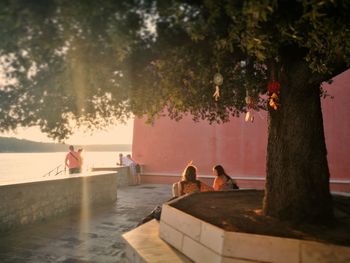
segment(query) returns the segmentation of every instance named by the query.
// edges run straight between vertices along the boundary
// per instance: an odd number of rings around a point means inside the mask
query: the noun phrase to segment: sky
[[[77,131],[67,140],[64,142],[67,144],[79,145],[98,144],[132,144],[133,128],[133,119],[130,119],[125,125],[121,125],[121,124],[111,127],[106,131],[96,131],[91,134],[83,132],[83,130]],[[33,141],[44,142],[56,142],[42,133],[38,127],[32,127],[30,128],[18,128],[16,132],[0,133],[0,136],[9,137],[15,137],[21,139],[25,139]],[[0,66],[0,86],[4,85],[8,82],[5,79],[5,72],[2,66]],[[0,57],[0,65],[2,62],[3,57]]]
[[[67,144],[79,145],[102,144],[132,144],[133,128],[133,121],[131,118],[125,125],[119,124],[115,126],[110,127],[107,131],[96,131],[91,134],[89,132],[85,133],[82,131],[76,131],[69,139],[64,142]],[[0,136],[9,137],[15,137],[19,139],[25,139],[33,141],[44,142],[55,142],[49,138],[36,127],[32,127],[30,128],[19,128],[16,132],[12,132],[0,134]]]

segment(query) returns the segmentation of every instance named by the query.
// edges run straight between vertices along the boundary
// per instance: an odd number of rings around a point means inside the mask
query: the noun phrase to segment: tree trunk
[[[320,83],[307,83],[311,78],[312,74],[304,63],[298,63],[281,73],[281,81],[280,101],[281,105],[278,110],[269,110],[269,131],[267,153],[267,174],[263,207],[264,214],[284,220],[295,222],[326,223],[333,219],[332,199],[329,188],[329,173],[320,100]]]

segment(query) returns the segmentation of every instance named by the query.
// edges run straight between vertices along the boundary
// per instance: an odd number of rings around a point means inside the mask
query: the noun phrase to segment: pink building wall
[[[220,125],[209,125],[205,120],[195,124],[189,116],[178,122],[164,117],[156,121],[153,126],[145,124],[143,119],[135,119],[134,124],[133,147],[133,157],[140,163],[144,165],[144,173],[151,177],[144,176],[145,180],[168,183],[178,180],[178,177],[159,178],[159,174],[179,174],[191,159],[197,167],[200,175],[211,175],[211,170],[214,164],[222,164],[228,173],[234,177],[245,177],[250,178],[254,177],[265,178],[267,136],[267,116],[266,112],[255,113],[255,123],[246,123],[243,118],[231,118],[230,122]],[[322,101],[324,123],[330,171],[332,180],[350,180],[350,167],[347,162],[350,154],[350,69],[344,73],[336,77],[331,85],[325,85],[328,92],[335,99],[327,98]],[[263,187],[264,182],[260,180],[242,181],[238,183],[243,187]],[[333,183],[332,190],[350,191],[350,184]]]

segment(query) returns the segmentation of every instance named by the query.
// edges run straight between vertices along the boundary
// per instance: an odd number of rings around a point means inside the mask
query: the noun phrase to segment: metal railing
[[[61,164],[57,166],[53,169],[43,175],[43,177],[52,176],[52,175],[54,176],[58,175],[62,173],[65,173],[65,169],[62,164]]]

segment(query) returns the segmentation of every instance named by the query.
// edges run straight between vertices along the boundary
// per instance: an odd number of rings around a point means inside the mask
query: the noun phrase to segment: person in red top
[[[74,146],[70,145],[72,146],[69,146],[69,151],[66,156],[65,161],[65,166],[69,168],[69,174],[79,173],[81,172],[80,170],[81,164],[80,155],[78,152],[74,151]]]

